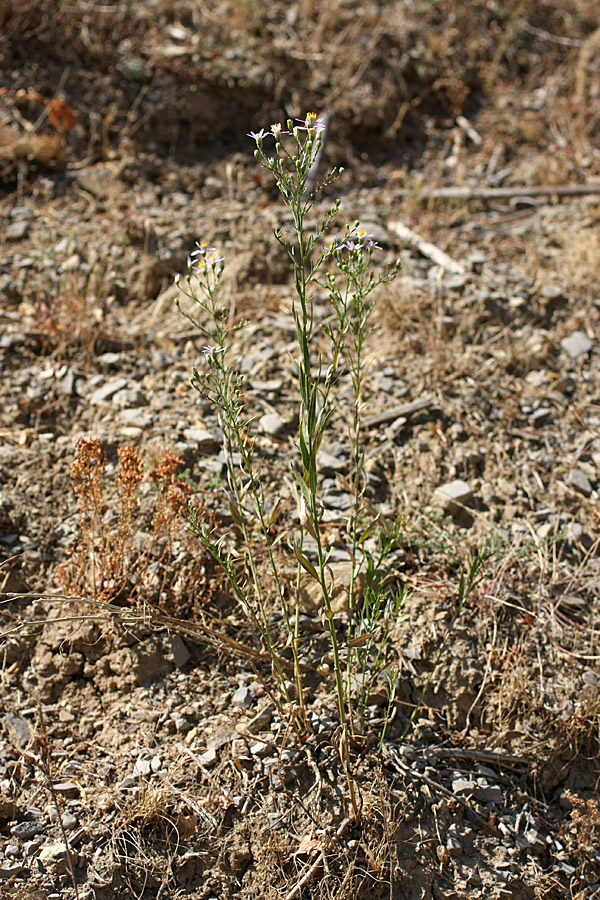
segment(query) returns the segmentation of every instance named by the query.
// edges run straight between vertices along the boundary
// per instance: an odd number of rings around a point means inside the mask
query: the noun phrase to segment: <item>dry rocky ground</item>
[[[600,156],[598,18],[594,3],[452,4],[309,3],[120,2],[63,5],[50,16],[41,1],[0,5],[0,162],[3,254],[0,269],[0,587],[3,591],[0,693],[0,897],[48,899],[74,896],[67,846],[81,898],[406,898],[410,900],[600,897],[599,719],[600,515]],[[172,504],[165,452],[177,454],[181,496],[191,494],[225,531],[233,527],[223,496],[223,456],[217,415],[189,387],[190,366],[201,357],[201,340],[174,307],[174,282],[196,240],[207,239],[227,258],[222,296],[233,317],[247,321],[229,352],[238,357],[269,491],[283,498],[281,529],[297,522],[288,479],[297,412],[290,361],[294,338],[289,263],[271,233],[288,222],[271,184],[254,160],[248,131],[311,108],[331,113],[324,165],[345,165],[344,177],[313,210],[315,223],[339,194],[341,224],[359,219],[384,248],[375,263],[403,262],[398,280],[378,292],[365,397],[366,503],[402,523],[395,553],[394,580],[411,591],[393,642],[400,686],[381,748],[386,695],[374,693],[354,762],[363,811],[357,820],[349,818],[334,742],[335,705],[318,610],[303,599],[310,736],[296,743],[254,634]],[[350,386],[342,376],[337,410],[321,460],[325,534],[337,566],[345,565],[342,519],[348,506],[346,430]],[[99,436],[108,459],[98,482],[101,536],[93,565],[73,487],[76,440]],[[118,449],[134,447],[147,472],[135,496],[125,550],[117,560],[107,538],[121,523]],[[457,619],[458,581],[471,555],[489,550],[482,577]],[[317,293],[315,317],[326,320],[327,302]],[[443,187],[454,196],[425,196]]]

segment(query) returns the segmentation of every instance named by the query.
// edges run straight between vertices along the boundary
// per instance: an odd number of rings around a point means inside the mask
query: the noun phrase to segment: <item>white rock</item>
[[[582,331],[577,331],[561,340],[561,348],[566,352],[571,359],[576,359],[581,356],[587,354],[592,348],[593,344],[589,337]]]
[[[285,428],[286,422],[276,413],[267,413],[262,416],[259,421],[260,430],[264,433],[271,436],[276,436]]]
[[[453,481],[440,486],[434,491],[433,502],[440,507],[446,512],[452,515],[458,515],[461,511],[462,507],[469,505],[473,499],[473,492],[469,484],[459,478]]]

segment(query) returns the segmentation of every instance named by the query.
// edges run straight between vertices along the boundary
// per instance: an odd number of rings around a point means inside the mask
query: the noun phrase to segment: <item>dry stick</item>
[[[190,625],[177,619],[158,613],[147,607],[138,611],[103,601],[90,599],[85,597],[56,594],[50,595],[38,592],[29,592],[21,593],[9,592],[5,595],[8,600],[19,598],[37,599],[47,602],[81,602],[100,609],[102,614],[96,616],[77,614],[62,617],[54,622],[83,621],[109,621],[116,618],[126,626],[141,625],[156,628],[162,628],[183,634],[200,642],[206,642],[213,646],[227,646],[230,651],[243,657],[263,661],[271,660],[271,656],[233,639],[224,633],[211,628],[201,623]],[[0,638],[26,629],[26,627],[39,627],[43,622],[34,620],[21,620],[17,625],[0,634]]]
[[[388,228],[402,239],[415,246],[425,256],[443,268],[456,274],[460,275],[464,274],[466,270],[463,264],[453,259],[438,247],[423,238],[416,232],[398,220],[388,222]]]
[[[324,862],[325,856],[325,850],[322,850],[308,870],[286,896],[284,900],[292,900],[312,878],[320,865]],[[347,818],[342,821],[335,834],[335,839],[339,839],[353,819]]]
[[[386,424],[402,417],[407,417],[413,414],[430,408],[435,405],[435,400],[431,397],[425,397],[420,399],[393,407],[380,413],[368,417],[363,420],[363,425],[368,428]]]
[[[520,756],[508,754],[501,751],[453,748],[432,748],[433,755],[441,759],[447,758],[456,759],[466,759],[486,763],[490,763],[506,767],[515,768],[523,766],[527,767],[531,764],[527,758]]]
[[[400,198],[414,197],[421,200],[440,199],[509,199],[513,197],[525,197],[580,196],[600,194],[600,183],[583,185],[553,185],[514,187],[490,188],[472,188],[465,186],[437,188],[431,189],[427,188],[410,190],[406,189],[397,190],[392,193],[393,198]]]

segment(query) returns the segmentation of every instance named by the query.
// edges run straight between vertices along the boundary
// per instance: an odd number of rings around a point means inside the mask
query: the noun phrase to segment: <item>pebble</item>
[[[144,412],[137,408],[126,408],[121,410],[121,418],[130,425],[141,429],[145,429],[151,427],[153,423],[153,417],[150,413]]]
[[[23,821],[10,828],[10,834],[22,840],[27,840],[38,834],[44,830],[43,826],[41,823],[34,821]]]
[[[93,406],[100,405],[109,401],[120,391],[126,389],[128,385],[127,379],[123,378],[116,378],[102,385],[94,390],[91,394],[88,400],[89,404]]]
[[[553,413],[551,409],[546,407],[540,407],[531,413],[531,421],[535,428],[538,428],[550,423],[553,419]]]
[[[450,857],[459,858],[462,854],[462,847],[460,842],[456,837],[448,836],[446,843],[446,848]]]
[[[4,864],[0,863],[0,879],[5,880],[20,876],[27,873],[27,868],[21,863],[17,861]]]
[[[79,786],[72,782],[63,782],[54,784],[54,791],[60,796],[70,799],[75,799],[79,797],[80,791]]]
[[[474,251],[469,255],[468,260],[471,271],[476,274],[481,274],[481,273],[486,262],[486,256],[483,252],[479,251]]]
[[[452,779],[452,789],[453,793],[458,795],[469,794],[475,794],[477,789],[476,783],[468,779],[460,777]]]
[[[137,776],[148,776],[151,772],[151,764],[150,760],[144,759],[138,759],[134,765],[133,774]]]
[[[345,511],[351,508],[353,502],[352,498],[349,494],[341,493],[329,493],[322,496],[323,505],[327,508],[340,511]]]
[[[276,413],[266,413],[259,420],[259,427],[262,432],[270,436],[274,437],[280,434],[286,426],[286,422]]]
[[[231,700],[232,706],[237,707],[247,708],[251,707],[254,701],[253,693],[248,687],[242,686],[235,691]]]
[[[137,786],[137,780],[136,776],[132,775],[128,775],[120,781],[117,785],[118,790],[125,790]]]
[[[19,221],[13,222],[8,225],[5,230],[5,236],[7,240],[14,241],[21,240],[27,236],[30,226],[29,220],[21,220]]]
[[[66,812],[62,816],[62,823],[65,830],[69,831],[73,831],[78,825],[78,820],[76,816],[71,813]]]
[[[271,723],[275,710],[275,705],[270,703],[269,703],[253,717],[250,721],[245,724],[244,730],[249,733],[253,734],[267,727]]]
[[[581,469],[577,468],[570,471],[567,480],[567,482],[573,489],[587,497],[591,496],[592,490],[592,486],[586,474]]]
[[[191,655],[189,650],[183,639],[179,634],[171,635],[170,641],[171,643],[171,651],[174,663],[177,668],[182,668],[186,666],[190,659]]]
[[[111,399],[112,404],[122,409],[129,408],[148,406],[148,400],[142,391],[137,388],[132,388],[126,387],[114,393]]]
[[[501,788],[497,785],[481,784],[476,787],[475,794],[476,799],[483,803],[493,803],[499,805],[503,803],[503,797]]]
[[[453,481],[440,486],[434,491],[433,498],[434,504],[442,508],[444,512],[454,515],[459,515],[462,511],[462,507],[470,504],[473,500],[474,495],[472,490],[468,483],[460,479],[457,479]]]
[[[208,450],[216,449],[220,446],[220,442],[214,433],[198,427],[191,427],[185,429],[183,433],[185,440],[191,444],[195,444],[200,448]]]
[[[582,331],[577,331],[562,339],[560,343],[562,348],[572,360],[589,353],[592,348],[593,344],[589,337]]]
[[[340,459],[336,456],[322,449],[318,454],[317,459],[318,469],[324,474],[334,474],[343,471],[346,467],[346,462]]]
[[[199,763],[204,767],[209,768],[214,765],[217,759],[217,750],[213,747],[208,749],[202,754],[198,758]]]
[[[9,730],[11,740],[19,747],[27,745],[31,739],[31,732],[28,720],[21,716],[12,713],[8,713],[2,718]]]
[[[68,871],[68,852],[64,841],[55,841],[43,845],[37,858],[43,863],[46,862],[54,865],[58,868],[64,871]],[[77,853],[71,846],[70,854],[73,864],[76,864],[78,857]]]

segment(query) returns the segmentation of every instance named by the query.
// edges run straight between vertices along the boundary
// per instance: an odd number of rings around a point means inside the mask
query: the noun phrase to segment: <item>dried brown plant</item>
[[[176,476],[184,461],[171,452],[164,452],[149,469],[149,477],[156,490],[147,492],[145,497],[153,501],[153,509],[139,501],[145,475],[143,460],[135,448],[125,446],[117,450],[118,461],[113,489],[107,479],[107,459],[100,440],[94,437],[80,439],[76,446],[76,456],[71,467],[71,478],[80,507],[79,534],[70,560],[59,566],[58,579],[70,594],[88,597],[97,600],[134,606],[149,604],[171,615],[190,615],[198,605],[197,599],[201,591],[204,604],[213,594],[217,581],[212,566],[202,559],[198,543],[185,528],[185,517],[192,490],[189,484]],[[216,525],[215,513],[200,499],[195,499],[196,511],[212,530]],[[143,525],[149,521],[149,531]]]

